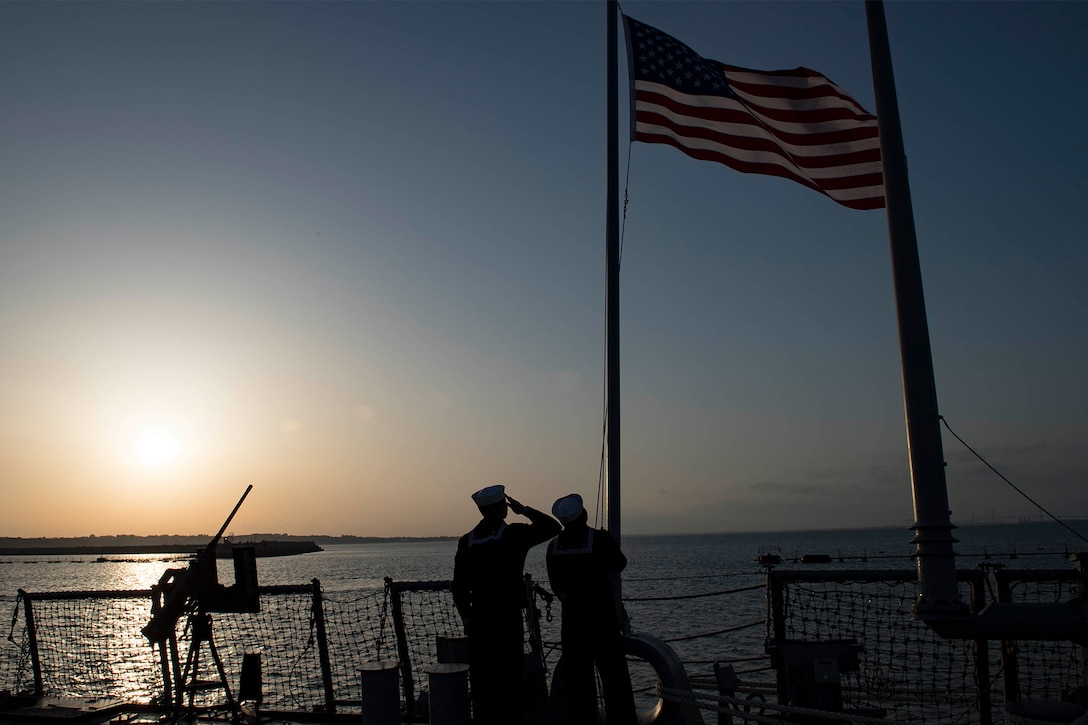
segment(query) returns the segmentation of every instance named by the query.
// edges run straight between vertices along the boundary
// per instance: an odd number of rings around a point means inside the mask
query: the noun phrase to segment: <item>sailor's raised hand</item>
[[[518,501],[507,495],[506,498],[509,507],[514,514],[521,515],[525,511],[526,507]]]

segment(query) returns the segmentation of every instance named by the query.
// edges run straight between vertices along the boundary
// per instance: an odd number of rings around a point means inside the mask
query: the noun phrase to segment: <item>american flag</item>
[[[738,171],[779,176],[793,180],[818,191],[845,206],[857,209],[884,208],[884,192],[877,119],[821,73],[804,68],[778,71],[754,71],[703,58],[682,43],[655,28],[625,16],[634,99],[633,140],[669,144],[695,158],[720,162]]]

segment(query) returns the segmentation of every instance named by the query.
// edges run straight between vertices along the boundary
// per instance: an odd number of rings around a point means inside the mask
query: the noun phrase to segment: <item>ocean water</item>
[[[781,554],[784,566],[793,566],[803,554],[828,553],[835,562],[870,568],[911,568],[912,530],[888,527],[869,529],[680,535],[626,535],[622,544],[630,562],[624,580],[676,580],[684,576],[757,573],[756,552],[773,548]],[[440,540],[327,546],[325,551],[293,556],[259,559],[260,584],[304,584],[318,577],[327,592],[381,588],[385,576],[404,581],[451,579],[456,540]],[[104,562],[96,555],[12,555],[0,557],[0,597],[13,598],[17,590],[48,591],[150,588],[168,567],[185,567],[185,556],[151,554],[147,555],[107,555]],[[1030,561],[1032,566],[1067,566],[1066,553],[1088,550],[1088,543],[1054,522],[964,525],[953,530],[962,569],[988,557],[992,561]],[[530,551],[525,570],[544,581],[544,545]],[[1088,521],[1072,521],[1066,524],[1088,539]],[[230,576],[229,563],[221,562],[221,576]]]
[[[782,556],[782,567],[913,568],[913,531],[897,528],[701,534],[690,536],[627,536],[622,544],[630,562],[623,578],[623,591],[634,628],[673,638],[740,624],[745,617],[763,616],[763,592],[709,595],[761,584],[764,570],[755,562],[758,551],[775,550]],[[258,559],[260,585],[303,585],[317,577],[326,593],[340,593],[382,589],[385,576],[405,582],[452,579],[456,540],[330,545],[323,552]],[[38,592],[114,589],[150,589],[167,568],[186,566],[183,555],[109,555],[104,563],[95,555],[0,556],[0,603],[14,603],[17,589]],[[955,529],[957,566],[970,569],[983,560],[1025,567],[1068,567],[1067,552],[1088,551],[1088,544],[1054,522],[998,525],[965,526]],[[544,544],[530,552],[525,570],[545,585]],[[827,565],[801,564],[803,554],[829,554],[833,562]],[[1067,525],[1088,537],[1088,521],[1075,521]],[[661,597],[691,597],[696,593],[704,597],[662,602],[644,601]],[[230,563],[219,563],[224,581],[232,576]]]
[[[812,568],[821,566],[890,569],[913,568],[912,531],[898,527],[850,530],[800,531],[700,535],[624,536],[623,547],[630,563],[623,575],[625,598],[646,598],[665,591],[679,596],[741,586],[763,576],[755,557],[759,551],[774,550],[782,557],[782,567]],[[385,576],[402,582],[451,579],[456,540],[443,540],[327,546],[323,552],[258,559],[258,574],[261,585],[306,584],[317,577],[326,593],[340,593],[382,589]],[[14,602],[18,589],[35,592],[150,589],[168,568],[185,567],[185,556],[153,554],[149,555],[107,555],[102,562],[97,555],[16,555],[0,557],[0,602]],[[959,568],[972,568],[983,560],[1024,567],[1069,567],[1068,552],[1088,551],[1088,544],[1054,522],[962,526],[954,530]],[[546,585],[543,544],[529,553],[525,570]],[[826,554],[833,558],[830,565],[801,564],[799,560],[804,554]],[[1088,539],[1088,521],[1076,521],[1066,524]],[[220,577],[226,584],[232,574],[229,562],[220,561]],[[636,622],[639,605],[635,602],[629,607]]]

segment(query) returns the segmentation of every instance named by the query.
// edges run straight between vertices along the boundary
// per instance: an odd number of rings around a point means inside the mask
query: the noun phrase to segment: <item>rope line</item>
[[[607,379],[602,387],[603,391],[602,419],[603,418],[600,460],[595,517],[595,526],[599,525],[601,516],[604,509],[607,450]],[[626,176],[624,186],[624,197],[619,238],[617,267],[622,269],[622,262],[629,198],[629,189],[633,140],[629,140]],[[606,364],[604,373],[607,378],[607,340],[605,341],[606,351],[604,357]]]
[[[624,602],[638,602],[669,601],[691,599],[740,593],[765,589],[765,584],[752,585],[752,586],[728,590],[685,595],[678,595],[663,597],[623,597]]]
[[[644,582],[671,581],[684,580],[717,578],[725,578],[745,576],[762,576],[762,571],[756,572],[742,572],[722,573],[706,575],[675,576],[665,577],[635,578],[624,578],[625,583]]]
[[[1082,541],[1088,544],[1087,538],[1062,521],[1010,481],[952,430],[944,416],[939,416],[939,420],[943,423],[948,432],[981,462],[1013,489],[1038,509]]]
[[[720,630],[693,635],[673,638],[664,640],[664,642],[669,643],[685,641],[714,636],[738,631],[755,627],[764,626],[765,623],[762,619],[745,624]]]

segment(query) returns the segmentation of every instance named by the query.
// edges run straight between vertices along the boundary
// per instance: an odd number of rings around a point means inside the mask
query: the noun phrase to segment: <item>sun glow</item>
[[[178,460],[183,448],[181,439],[174,431],[167,427],[158,425],[144,427],[138,431],[131,442],[131,452],[138,463],[142,466],[150,468],[167,468]]]

